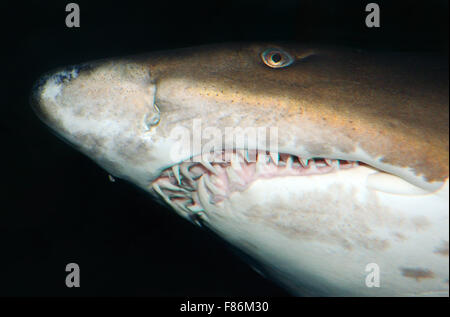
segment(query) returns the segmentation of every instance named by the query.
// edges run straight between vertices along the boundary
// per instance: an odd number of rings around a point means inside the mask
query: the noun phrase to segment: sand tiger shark
[[[32,103],[37,115],[60,137],[94,160],[113,176],[132,182],[194,224],[208,228],[250,257],[254,267],[265,276],[278,282],[294,295],[327,296],[449,296],[449,160],[448,125],[449,95],[448,62],[429,57],[284,43],[234,43],[180,49],[130,57],[102,60],[59,69],[43,76],[33,88]],[[218,130],[225,137],[251,127],[266,129],[266,143],[246,136],[244,146],[223,142],[213,147],[206,147]],[[187,131],[192,137],[185,138],[172,131]],[[199,141],[190,141],[198,131],[203,133]],[[267,142],[275,128],[275,143]],[[173,151],[182,145],[191,151]]]

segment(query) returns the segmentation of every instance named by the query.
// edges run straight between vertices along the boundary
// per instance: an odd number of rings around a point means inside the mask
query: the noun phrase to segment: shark
[[[298,296],[449,296],[449,156],[448,127],[449,97],[448,62],[431,54],[390,53],[320,45],[263,42],[259,43],[226,43],[153,52],[135,56],[106,59],[60,68],[43,75],[34,85],[30,103],[38,116],[59,137],[95,161],[112,176],[131,182],[193,224],[211,230],[249,258],[249,263],[260,273]]]

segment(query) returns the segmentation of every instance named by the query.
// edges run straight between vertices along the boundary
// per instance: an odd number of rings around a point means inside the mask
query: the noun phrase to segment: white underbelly
[[[367,178],[374,170],[361,166],[349,170],[322,175],[298,177],[279,177],[254,181],[246,190],[234,192],[225,200],[213,205],[201,198],[207,216],[205,224],[228,241],[253,257],[270,277],[275,279],[298,295],[339,296],[375,296],[448,295],[449,256],[448,251],[449,223],[448,183],[437,193],[421,195],[396,195],[373,190],[367,186]],[[372,263],[379,269],[379,280],[374,276],[375,272]]]

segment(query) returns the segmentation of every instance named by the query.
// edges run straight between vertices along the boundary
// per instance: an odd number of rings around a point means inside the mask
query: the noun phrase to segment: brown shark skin
[[[332,147],[338,146],[343,152],[351,152],[356,144],[372,156],[392,165],[411,168],[417,176],[422,176],[429,182],[444,182],[448,177],[448,156],[449,94],[448,62],[431,55],[427,58],[402,54],[387,55],[353,50],[321,47],[309,48],[299,45],[262,43],[258,44],[231,44],[183,49],[136,57],[135,61],[142,61],[148,68],[154,81],[158,85],[168,79],[189,78],[192,84],[189,88],[193,94],[223,102],[234,116],[242,116],[244,124],[270,125],[280,123],[285,127],[292,127],[284,132],[300,135],[305,131],[301,128],[314,126],[321,145],[316,142],[307,142],[314,136],[308,135],[296,141],[304,146],[311,143],[310,151],[324,155]],[[261,60],[260,53],[268,48],[281,48],[296,58],[295,62],[288,67],[276,69],[269,68]],[[210,115],[206,119],[213,120]]]

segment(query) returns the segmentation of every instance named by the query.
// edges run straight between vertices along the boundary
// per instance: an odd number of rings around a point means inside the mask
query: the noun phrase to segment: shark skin
[[[63,68],[44,75],[35,85],[32,95],[32,105],[37,115],[60,137],[92,159],[114,176],[132,182],[194,224],[207,227],[249,256],[257,271],[288,289],[293,295],[326,296],[448,296],[449,254],[448,108],[448,62],[431,56],[371,53],[349,49],[281,43],[232,43],[158,52],[137,56],[97,61]],[[241,127],[276,128],[276,146],[248,138],[245,147],[221,142],[210,157],[204,156],[213,131],[236,137]],[[198,147],[173,131],[185,131],[190,137],[201,131]],[[175,147],[189,145],[189,153],[173,156]],[[232,159],[219,161],[225,155]]]

